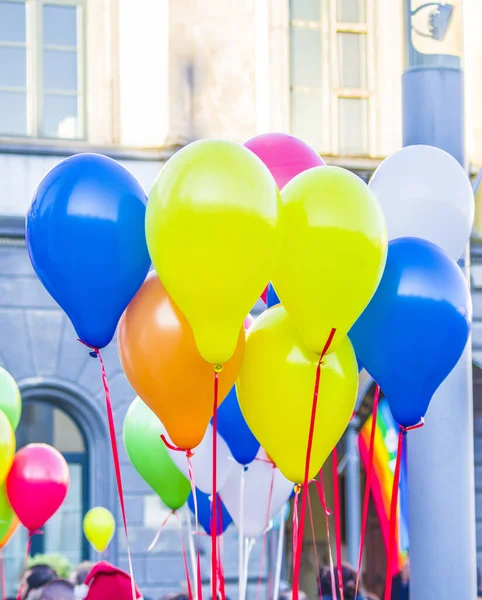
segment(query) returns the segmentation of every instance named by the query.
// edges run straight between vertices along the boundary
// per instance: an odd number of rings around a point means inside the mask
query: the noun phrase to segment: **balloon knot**
[[[295,484],[294,489],[295,494],[299,494],[301,491],[301,485],[297,484]]]
[[[223,365],[217,364],[213,367],[214,372],[219,373],[221,373],[223,370]]]
[[[98,357],[98,353],[96,351],[93,351],[89,352],[89,354],[92,358],[96,358]]]
[[[187,450],[186,453],[186,458],[189,459],[193,457],[194,456],[194,452],[193,454],[192,450]]]

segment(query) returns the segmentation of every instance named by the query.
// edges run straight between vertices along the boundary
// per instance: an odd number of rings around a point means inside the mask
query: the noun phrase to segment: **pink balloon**
[[[245,330],[248,330],[251,325],[254,321],[254,319],[251,314],[248,314],[244,321],[244,326]]]
[[[70,478],[68,466],[63,456],[54,448],[45,444],[30,444],[16,453],[13,464],[6,481],[6,490],[9,501],[14,511],[23,525],[32,533],[40,529],[54,514],[61,506],[67,494]]]
[[[244,145],[260,158],[268,168],[273,176],[280,190],[293,178],[304,171],[315,167],[324,166],[324,162],[320,156],[309,146],[297,138],[283,133],[266,133],[253,138],[247,141]]]

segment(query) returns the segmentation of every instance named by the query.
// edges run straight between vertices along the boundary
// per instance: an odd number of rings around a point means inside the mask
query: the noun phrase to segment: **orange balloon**
[[[10,526],[3,538],[3,539],[0,540],[0,549],[2,549],[6,547],[6,546],[17,530],[20,524],[19,518],[15,515],[14,516]]]
[[[174,444],[184,450],[191,450],[201,442],[213,413],[214,395],[214,367],[202,358],[197,348],[192,330],[187,320],[170,297],[155,272],[151,272],[123,315],[119,325],[118,340],[119,354],[125,374],[138,395],[160,419]],[[233,386],[240,369],[245,347],[245,331],[241,327],[235,352],[219,374],[219,405]]]

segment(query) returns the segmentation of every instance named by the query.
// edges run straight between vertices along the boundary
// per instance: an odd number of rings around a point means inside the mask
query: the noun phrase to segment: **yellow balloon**
[[[346,336],[351,327],[367,305],[378,287],[385,265],[387,250],[387,235],[383,212],[375,196],[369,188],[359,177],[344,169],[336,167],[317,167],[304,172],[292,180],[282,191],[282,222],[285,229],[280,259],[272,279],[274,287],[281,301],[293,319],[307,347],[320,355],[333,327],[337,330],[330,352]]]
[[[162,169],[149,196],[146,217],[146,237],[151,258],[161,280],[170,295],[189,321],[201,356],[210,363],[222,365],[233,355],[245,315],[250,311],[272,275],[279,253],[281,239],[278,225],[280,204],[279,193],[273,178],[264,164],[250,151],[241,145],[221,140],[203,140],[189,145],[173,156]]]
[[[237,384],[237,391],[241,410],[252,432],[286,478],[296,483],[303,483],[316,373],[319,355],[305,348],[291,318],[283,307],[279,305],[263,313],[249,329],[244,360]],[[358,385],[358,371],[356,358],[350,340],[346,337],[338,343],[337,349],[324,357],[321,371],[313,443],[309,471],[310,478],[315,476],[343,434],[352,416],[356,401]]]
[[[0,411],[0,485],[4,482],[9,472],[13,462],[16,448],[16,442],[14,432],[9,420],[4,412]]]
[[[115,519],[109,510],[103,507],[94,507],[86,515],[83,523],[84,533],[87,539],[94,548],[99,552],[104,552],[113,538],[116,528]]]

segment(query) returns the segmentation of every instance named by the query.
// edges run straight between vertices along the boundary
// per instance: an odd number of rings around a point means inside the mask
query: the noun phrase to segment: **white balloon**
[[[416,237],[425,239],[436,244],[446,251],[454,260],[458,260],[463,253],[471,234],[474,218],[474,194],[467,174],[459,163],[449,153],[431,146],[417,145],[403,148],[383,161],[375,172],[369,184],[381,204],[387,223],[389,240],[404,237]]]
[[[199,445],[193,449],[193,455],[190,460],[192,465],[195,484],[198,489],[205,493],[212,494],[212,453],[213,431],[212,425],[209,424],[203,439]],[[230,473],[234,469],[235,462],[226,443],[221,436],[217,433],[217,454],[216,485],[218,493],[223,488]],[[185,476],[189,478],[189,473],[188,462],[185,453],[174,450],[168,448],[168,452],[172,460]],[[167,440],[171,442],[169,436],[165,433]]]
[[[286,479],[280,471],[267,461],[266,455],[261,448],[257,458],[249,466],[244,474],[244,519],[241,514],[241,481],[243,467],[237,464],[230,474],[220,494],[222,500],[239,531],[241,521],[243,521],[243,533],[246,538],[255,538],[263,534],[272,518],[279,514],[292,493],[294,484]],[[270,491],[272,482],[273,488],[270,501]]]

